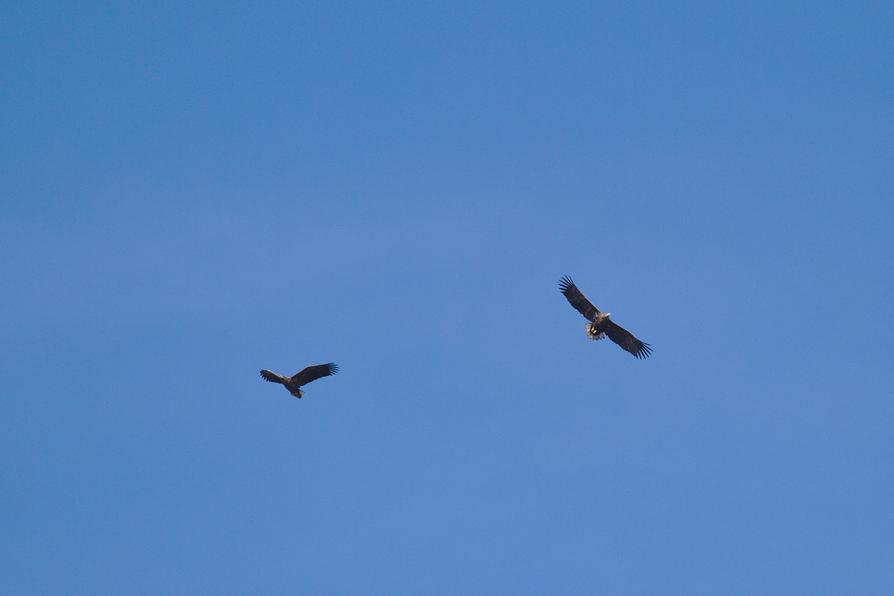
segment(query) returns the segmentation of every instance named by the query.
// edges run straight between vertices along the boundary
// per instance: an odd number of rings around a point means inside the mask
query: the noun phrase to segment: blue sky
[[[301,3],[24,3],[3,6],[0,21],[0,201],[2,495],[2,587],[9,593],[641,594],[889,594],[894,592],[894,518],[891,269],[894,12],[889,4],[785,3]],[[587,342],[582,321],[555,288],[565,273],[600,307],[655,348],[651,360],[638,361],[608,342]],[[340,375],[310,384],[301,402],[257,377],[260,367],[287,373],[328,360],[341,364]]]

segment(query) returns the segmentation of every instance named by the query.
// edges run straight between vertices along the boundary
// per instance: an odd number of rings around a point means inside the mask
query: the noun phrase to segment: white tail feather
[[[595,333],[591,323],[586,325],[586,331],[588,339],[595,341],[602,340],[605,336],[604,332]]]

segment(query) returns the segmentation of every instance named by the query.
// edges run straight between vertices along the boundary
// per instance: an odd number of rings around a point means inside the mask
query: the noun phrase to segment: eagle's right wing
[[[606,324],[605,332],[612,341],[639,359],[648,358],[652,350],[651,345],[638,339],[631,333],[622,327],[610,320]]]
[[[563,276],[559,283],[559,289],[571,305],[589,321],[593,321],[600,311],[583,295],[573,282],[569,276]]]
[[[338,365],[334,363],[325,364],[310,366],[297,373],[291,377],[292,381],[300,386],[307,384],[322,377],[332,375],[338,372]]]

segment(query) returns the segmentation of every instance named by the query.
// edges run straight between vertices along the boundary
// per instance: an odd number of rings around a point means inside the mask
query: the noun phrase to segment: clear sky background
[[[0,20],[0,312],[1,588],[9,593],[591,594],[894,594],[894,420],[892,228],[894,221],[894,8],[887,2],[647,3],[19,3],[4,3]],[[555,287],[567,273],[597,305],[654,347],[653,358],[640,362],[608,342],[587,342],[582,320]],[[262,367],[285,373],[328,360],[341,364],[341,374],[310,384],[301,402],[257,376]]]

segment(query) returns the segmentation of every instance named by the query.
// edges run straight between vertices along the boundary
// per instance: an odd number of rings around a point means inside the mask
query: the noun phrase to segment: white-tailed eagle
[[[651,354],[652,349],[650,344],[641,341],[625,329],[613,322],[610,318],[611,313],[599,311],[579,290],[570,277],[564,276],[559,283],[559,289],[571,305],[587,319],[588,323],[586,328],[588,337],[593,340],[599,340],[606,336],[619,346],[639,359],[646,358]]]
[[[334,363],[328,363],[317,365],[309,366],[290,377],[277,374],[268,370],[261,370],[259,375],[267,381],[282,384],[295,397],[299,399],[304,395],[300,387],[320,378],[327,376],[333,375],[338,372],[339,367]]]

